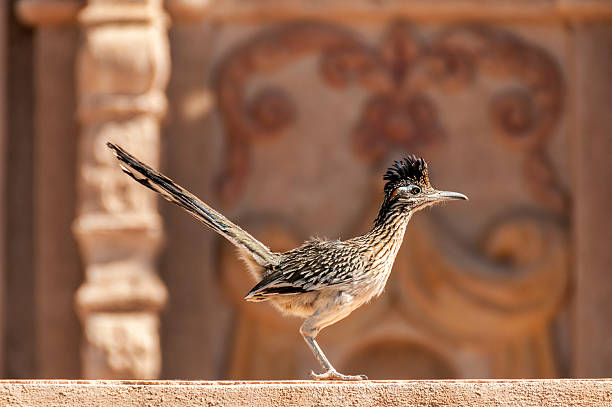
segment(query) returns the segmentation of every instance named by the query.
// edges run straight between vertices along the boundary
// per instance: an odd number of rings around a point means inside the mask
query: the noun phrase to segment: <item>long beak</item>
[[[457,192],[445,191],[436,191],[428,196],[432,201],[455,200],[468,200],[468,197],[465,195]]]

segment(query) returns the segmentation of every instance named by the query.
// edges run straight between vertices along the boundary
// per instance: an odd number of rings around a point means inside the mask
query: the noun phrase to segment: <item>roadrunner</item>
[[[364,235],[343,241],[314,239],[307,241],[299,247],[283,253],[274,252],[245,231],[170,179],[149,167],[118,146],[108,143],[108,147],[113,150],[120,163],[122,170],[139,183],[159,193],[166,199],[180,206],[202,222],[226,238],[240,249],[250,272],[258,282],[244,298],[248,301],[269,301],[284,314],[306,318],[299,331],[325,371],[321,374],[310,373],[314,379],[357,380],[368,379],[362,375],[345,375],[336,371],[315,340],[320,330],[348,316],[353,310],[381,294],[391,271],[394,260],[402,242],[407,224],[413,213],[431,205],[448,200],[467,199],[464,194],[436,190],[430,184],[427,164],[423,159],[412,156],[395,162],[384,175],[385,184],[383,202],[371,230]]]

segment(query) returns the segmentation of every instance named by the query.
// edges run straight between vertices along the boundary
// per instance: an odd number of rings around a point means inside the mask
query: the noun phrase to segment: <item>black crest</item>
[[[393,166],[388,169],[382,178],[387,182],[384,187],[385,193],[389,193],[399,186],[413,184],[430,185],[429,181],[427,163],[421,158],[413,155],[407,157],[402,160],[394,162]]]

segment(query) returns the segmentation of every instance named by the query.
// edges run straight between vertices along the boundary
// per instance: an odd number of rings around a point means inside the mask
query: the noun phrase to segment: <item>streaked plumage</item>
[[[139,183],[159,193],[166,199],[179,205],[205,224],[222,235],[242,250],[244,258],[251,272],[259,281],[245,297],[249,301],[269,301],[285,313],[306,318],[300,331],[315,355],[327,372],[321,375],[311,374],[318,379],[333,379],[358,380],[363,376],[348,376],[338,373],[329,362],[314,339],[321,329],[334,323],[347,316],[356,308],[382,293],[403,239],[408,221],[414,212],[439,201],[449,199],[468,199],[461,194],[437,191],[430,185],[427,164],[423,159],[412,156],[396,162],[386,171],[383,203],[370,232],[345,241],[313,239],[294,249],[283,253],[276,253],[183,188],[137,159],[119,147],[108,143],[121,163],[121,168]]]

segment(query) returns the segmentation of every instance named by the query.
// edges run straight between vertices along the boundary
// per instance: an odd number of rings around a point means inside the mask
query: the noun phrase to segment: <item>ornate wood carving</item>
[[[245,98],[245,88],[250,78],[258,74],[277,70],[309,54],[320,54],[320,76],[330,87],[343,88],[354,82],[370,93],[353,132],[353,149],[367,161],[376,163],[394,149],[412,150],[427,148],[444,138],[443,124],[439,121],[437,109],[427,94],[428,90],[459,91],[474,82],[476,77],[487,75],[512,79],[518,83],[491,96],[488,107],[492,129],[510,148],[524,155],[523,169],[529,186],[536,197],[561,213],[568,209],[568,195],[555,179],[554,172],[543,148],[555,129],[561,112],[563,88],[560,72],[554,60],[543,50],[509,33],[484,27],[456,27],[443,31],[431,41],[424,41],[408,23],[396,23],[389,29],[378,48],[374,48],[353,33],[333,26],[318,24],[291,25],[260,34],[236,49],[225,61],[220,69],[218,94],[228,140],[228,155],[221,192],[228,202],[235,199],[248,174],[250,145],[255,141],[276,136],[289,126],[296,114],[294,104],[282,89],[263,89],[253,98]]]
[[[261,140],[279,141],[300,114],[297,101],[279,87],[258,87],[255,93],[248,90],[249,82],[258,75],[275,72],[309,55],[318,55],[318,74],[325,86],[338,90],[356,85],[367,93],[356,123],[347,124],[352,134],[348,142],[360,161],[378,175],[379,167],[396,151],[433,153],[459,135],[449,134],[432,93],[458,95],[488,79],[505,83],[482,101],[488,122],[489,143],[496,144],[519,165],[510,172],[522,182],[532,203],[530,208],[501,203],[485,229],[478,231],[480,244],[466,244],[441,217],[421,215],[413,219],[385,296],[322,335],[326,350],[348,370],[412,377],[462,377],[555,376],[557,369],[550,329],[567,295],[570,278],[566,218],[570,197],[558,179],[548,152],[548,143],[555,133],[563,107],[563,79],[556,61],[547,51],[506,31],[483,26],[460,26],[444,29],[426,39],[412,26],[405,23],[393,24],[375,48],[353,32],[326,24],[295,24],[262,32],[234,49],[220,66],[218,94],[228,143],[228,155],[221,193],[231,201],[244,191],[252,161],[251,148]],[[264,304],[243,304],[241,298],[250,288],[241,263],[233,259],[234,250],[223,243],[220,262],[221,280],[236,308],[238,333],[229,375],[236,378],[286,377],[311,367],[307,354],[302,354],[296,321],[283,319]],[[242,222],[247,229],[280,251],[309,237],[283,220],[259,222],[255,213]],[[273,349],[297,363],[262,368],[266,355]],[[378,179],[372,186],[373,203],[363,218],[369,220],[377,209],[380,187]],[[346,230],[363,231],[367,226],[358,221]],[[383,372],[376,369],[382,361],[392,367]]]
[[[83,42],[77,60],[79,98],[78,115],[82,130],[79,146],[79,175],[78,216],[74,224],[74,232],[80,246],[85,268],[85,281],[76,294],[76,307],[85,329],[82,356],[83,377],[88,378],[156,378],[160,372],[159,311],[166,301],[166,289],[155,273],[155,262],[163,237],[161,222],[156,206],[156,198],[119,171],[114,158],[105,146],[107,140],[119,143],[154,165],[158,162],[160,120],[165,111],[164,89],[169,73],[169,58],[164,14],[160,0],[125,1],[121,0],[91,0],[79,16],[83,31]]]

